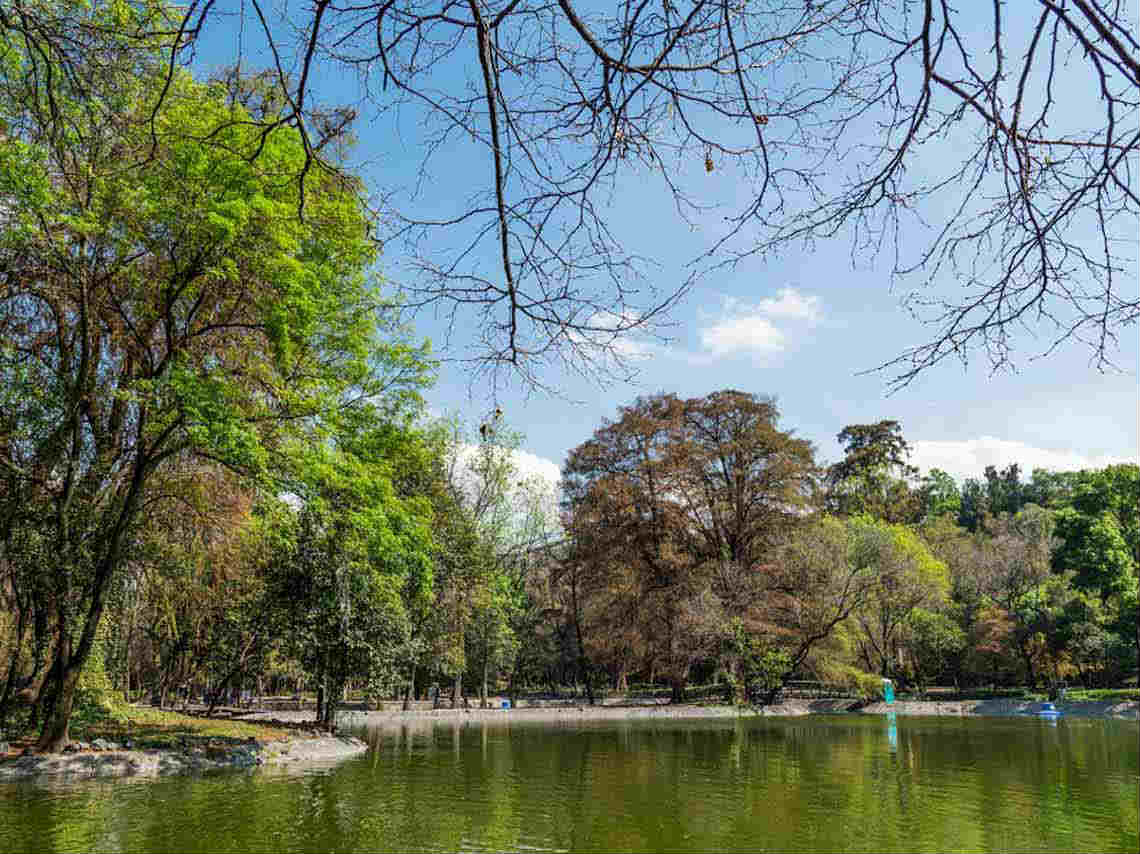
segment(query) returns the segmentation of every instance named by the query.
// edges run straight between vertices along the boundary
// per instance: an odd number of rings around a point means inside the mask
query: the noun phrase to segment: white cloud
[[[764,356],[786,351],[789,338],[776,321],[813,325],[820,320],[820,299],[816,296],[803,294],[789,286],[778,291],[775,297],[766,298],[753,305],[728,296],[724,299],[720,316],[700,330],[700,343],[706,357],[718,358],[738,354],[751,354],[755,356]]]
[[[512,461],[516,467],[521,477],[537,477],[543,482],[555,489],[559,488],[561,474],[559,465],[551,460],[523,450],[517,450],[512,453]]]
[[[532,501],[537,503],[546,519],[552,524],[557,524],[559,504],[561,493],[561,473],[559,465],[551,460],[520,449],[510,452],[510,461],[513,467],[512,485],[508,499],[518,513],[524,514]],[[459,445],[456,452],[458,462],[456,476],[465,492],[475,489],[475,477],[471,469],[478,451],[478,445],[465,443]]]
[[[966,478],[982,478],[986,466],[992,465],[1000,469],[1012,463],[1018,463],[1024,473],[1023,478],[1028,478],[1035,467],[1058,471],[1067,471],[1103,467],[1114,463],[1135,462],[1137,460],[1111,455],[1086,455],[1074,451],[1039,448],[1020,442],[985,436],[972,439],[948,441],[932,441],[920,440],[911,442],[911,462],[924,473],[935,467],[947,472],[960,482]]]
[[[806,321],[813,324],[819,321],[820,315],[820,302],[819,297],[811,295],[805,295],[789,287],[780,290],[775,298],[767,298],[758,303],[757,310],[769,316]]]
[[[741,353],[765,354],[782,352],[786,345],[786,337],[770,320],[758,313],[746,313],[737,316],[724,318],[713,325],[701,330],[700,335],[701,347],[715,358]]]

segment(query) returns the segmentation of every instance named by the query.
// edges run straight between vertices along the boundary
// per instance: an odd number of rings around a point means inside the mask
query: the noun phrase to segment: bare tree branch
[[[1012,16],[999,0],[983,15],[936,0],[898,6],[881,0],[818,0],[756,4],[742,0],[630,0],[588,11],[566,0],[315,1],[302,9],[194,0],[178,15],[157,15],[138,41],[169,44],[171,67],[191,61],[197,43],[226,38],[226,18],[252,14],[280,97],[258,116],[265,134],[289,124],[305,135],[306,164],[340,175],[335,149],[357,114],[412,118],[420,133],[421,165],[406,187],[378,188],[378,238],[407,257],[409,304],[477,329],[475,347],[460,356],[476,379],[546,388],[545,369],[557,365],[600,380],[630,375],[628,336],[659,333],[669,310],[700,277],[837,237],[850,241],[853,264],[884,264],[903,289],[905,306],[930,327],[929,339],[879,366],[897,389],[950,357],[985,356],[994,370],[1009,369],[1026,346],[1041,356],[1073,341],[1089,347],[1095,368],[1111,369],[1119,332],[1138,321],[1136,231],[1140,207],[1135,187],[1140,115],[1140,51],[1135,4],[1089,0],[1037,0],[1033,14]],[[629,185],[657,183],[672,197],[676,216],[696,225],[717,212],[724,227],[685,271],[656,289],[654,262],[628,246],[605,206]],[[0,5],[0,36],[22,40],[41,75],[68,75],[69,58],[95,48],[100,37],[79,14],[26,0]],[[332,109],[318,105],[316,68],[357,74],[361,103]],[[436,170],[469,148],[487,150],[491,167],[441,185]],[[742,201],[711,199],[705,171],[726,171],[750,190]]]

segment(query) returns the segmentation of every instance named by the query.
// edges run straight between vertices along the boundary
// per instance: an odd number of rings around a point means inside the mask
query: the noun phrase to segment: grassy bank
[[[176,747],[185,741],[206,739],[265,742],[286,737],[290,734],[287,730],[255,722],[217,718],[206,718],[150,707],[129,706],[122,717],[83,724],[73,735],[74,740],[91,741],[97,738],[120,742],[128,740],[154,747]]]
[[[70,729],[73,744],[88,745],[100,740],[137,749],[174,749],[203,744],[221,745],[256,742],[265,743],[286,738],[293,734],[291,730],[258,722],[201,717],[150,707],[130,705],[119,707],[114,714],[76,722]],[[36,741],[33,733],[24,733],[9,740],[7,755],[17,755]]]

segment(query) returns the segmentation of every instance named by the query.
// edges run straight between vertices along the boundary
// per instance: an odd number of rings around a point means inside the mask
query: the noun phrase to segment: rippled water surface
[[[1138,851],[1139,725],[1126,721],[900,718],[837,716],[784,719],[488,725],[429,724],[369,732],[375,750],[359,760],[298,772],[236,772],[148,781],[42,786],[0,783],[0,851],[500,851]]]

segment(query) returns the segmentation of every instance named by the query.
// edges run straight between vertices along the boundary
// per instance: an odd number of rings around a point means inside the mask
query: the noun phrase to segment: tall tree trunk
[[[589,671],[589,664],[586,656],[579,610],[577,578],[572,576],[571,583],[571,590],[574,626],[577,645],[577,661],[579,678],[584,682],[589,704],[594,705],[595,699]]]
[[[485,647],[483,657],[481,678],[480,699],[480,708],[485,709],[488,707],[488,662],[489,656]]]
[[[49,697],[40,737],[36,745],[36,751],[50,753],[59,753],[70,743],[69,730],[69,723],[73,707],[75,691],[81,671],[82,663],[72,659],[70,638],[66,633],[62,633],[56,652],[55,661],[48,682]]]
[[[452,702],[452,709],[458,709],[462,696],[462,674],[457,674],[453,683]]]

